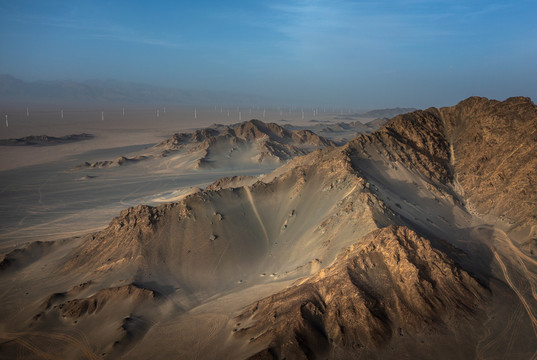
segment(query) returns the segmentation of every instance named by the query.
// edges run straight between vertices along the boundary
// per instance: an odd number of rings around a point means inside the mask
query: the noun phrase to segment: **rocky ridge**
[[[316,149],[335,145],[334,142],[306,129],[296,130],[288,130],[274,123],[266,123],[255,119],[230,126],[218,125],[185,133],[176,133],[168,139],[147,150],[142,154],[130,157],[122,156],[114,160],[106,160],[91,162],[85,162],[76,166],[73,170],[116,167],[147,160],[180,156],[194,157],[194,168],[219,168],[228,166],[261,165],[266,165],[273,168],[297,156],[305,155]]]
[[[251,358],[283,359],[354,358],[361,356],[375,358],[381,354],[386,343],[414,342],[425,339],[439,332],[457,339],[460,325],[477,327],[476,317],[483,314],[480,306],[490,294],[476,279],[456,265],[446,254],[434,249],[429,241],[406,227],[389,226],[371,233],[350,247],[330,266],[292,287],[254,303],[237,317],[236,336],[249,338],[250,343],[268,344],[267,348]],[[453,346],[438,344],[437,354],[442,358],[450,358],[463,349],[456,349],[460,344]],[[423,356],[423,352],[419,350],[413,355],[419,357]]]
[[[445,125],[446,137],[452,146],[453,156],[452,163],[457,180],[463,191],[465,197],[478,213],[502,218],[511,223],[513,229],[518,229],[527,234],[530,227],[537,226],[537,107],[529,98],[521,97],[510,98],[502,102],[473,96],[452,107],[437,109],[431,109],[430,113],[442,120]]]
[[[229,158],[235,157],[245,147],[254,147],[251,156],[252,160],[257,162],[274,161],[280,163],[300,155],[304,155],[315,149],[334,145],[334,143],[308,130],[288,130],[274,123],[264,123],[255,119],[231,126],[219,126],[196,131],[192,133],[176,133],[169,139],[157,145],[156,148],[163,149],[162,154],[166,156],[169,152],[187,149],[191,152],[203,150],[204,154],[198,161],[198,167],[215,166],[216,161],[212,159],[223,153]]]
[[[0,139],[0,145],[9,146],[44,146],[57,145],[80,141],[92,139],[94,136],[90,134],[83,133],[81,134],[75,134],[58,137],[51,136],[45,135],[40,135],[36,136],[34,135],[21,138],[4,139]]]

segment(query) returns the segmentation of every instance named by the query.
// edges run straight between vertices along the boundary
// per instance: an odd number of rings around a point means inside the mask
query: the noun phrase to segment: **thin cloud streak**
[[[92,39],[98,39],[112,41],[118,41],[132,43],[137,43],[155,46],[159,46],[169,48],[175,48],[182,47],[181,43],[162,38],[153,37],[149,37],[135,30],[115,24],[105,24],[99,25],[95,22],[79,19],[54,18],[50,17],[29,17],[17,19],[20,22],[30,24],[36,24],[44,26],[69,29],[80,31],[82,37]]]
[[[475,18],[499,12],[513,6],[509,4],[491,4],[483,7],[475,8],[451,2],[442,2],[446,6],[440,11],[436,8],[431,8],[430,1],[398,1],[387,4],[380,2],[355,2],[343,1],[331,2],[321,1],[295,1],[291,3],[278,3],[269,5],[270,10],[274,13],[274,18],[265,25],[274,29],[290,39],[298,42],[311,40],[315,36],[320,35],[325,38],[334,37],[346,37],[349,45],[354,45],[362,43],[381,42],[388,44],[403,41],[427,42],[440,38],[470,35],[464,29],[456,30],[452,26],[454,21],[463,25],[470,22]]]

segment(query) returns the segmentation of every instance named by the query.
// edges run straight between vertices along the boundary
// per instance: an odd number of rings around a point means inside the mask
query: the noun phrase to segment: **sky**
[[[260,95],[287,103],[344,106],[361,108],[446,106],[474,95],[502,100],[511,96],[530,96],[535,102],[537,94],[537,0],[393,0],[352,1],[348,0],[227,0],[169,1],[81,0],[59,1],[0,0],[0,73],[12,75],[26,81],[111,79],[184,89],[222,91]]]

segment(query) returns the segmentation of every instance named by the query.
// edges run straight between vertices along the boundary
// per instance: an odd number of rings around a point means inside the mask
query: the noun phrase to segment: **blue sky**
[[[451,105],[473,94],[500,99],[520,95],[537,98],[537,1],[425,0],[366,1],[332,0],[249,1],[241,0],[158,1],[54,1],[0,0],[0,71],[28,81],[62,79],[76,80],[97,79],[113,79],[188,89],[220,90],[255,94],[284,100],[288,103],[330,105],[366,108],[401,106],[421,107]]]

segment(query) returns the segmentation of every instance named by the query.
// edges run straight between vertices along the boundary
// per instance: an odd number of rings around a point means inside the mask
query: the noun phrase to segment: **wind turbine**
[[[64,112],[62,108],[61,110],[61,119],[65,118],[64,117]]]
[[[29,117],[29,108],[27,107],[26,109],[27,117]]]
[[[194,118],[197,119],[197,110],[195,107],[194,112]]]
[[[8,115],[6,113],[5,117],[6,121],[6,127],[9,127],[8,119]]]
[[[123,116],[125,116],[125,109],[123,106],[122,111]]]
[[[156,114],[157,117],[159,117],[159,109],[157,109]]]
[[[101,114],[101,120],[104,121],[104,111],[102,111]]]

